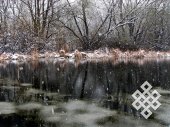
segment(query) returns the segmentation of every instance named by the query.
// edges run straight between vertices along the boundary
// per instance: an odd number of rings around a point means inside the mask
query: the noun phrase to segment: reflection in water
[[[87,126],[89,127],[106,126],[110,127],[114,125],[122,127],[125,126],[168,126],[170,116],[166,113],[160,114],[161,111],[166,112],[170,107],[170,103],[166,103],[164,98],[169,99],[168,95],[170,95],[169,89],[170,79],[169,81],[170,73],[170,69],[168,66],[170,65],[170,61],[149,61],[144,63],[140,61],[141,64],[134,63],[133,61],[129,62],[126,61],[114,64],[112,61],[102,62],[93,61],[89,62],[83,62],[78,65],[71,62],[50,60],[52,61],[37,61],[17,64],[13,63],[6,64],[5,66],[0,66],[0,121],[0,126],[20,126],[25,127],[30,126],[37,127],[46,126],[51,127],[55,126],[82,127]],[[146,80],[149,82],[163,94],[163,98],[161,98],[162,103],[165,103],[152,115],[151,120],[144,120],[140,114],[140,110],[138,113],[131,105],[132,101],[131,94],[137,89],[139,89],[141,84]],[[135,122],[138,121],[138,124]]]

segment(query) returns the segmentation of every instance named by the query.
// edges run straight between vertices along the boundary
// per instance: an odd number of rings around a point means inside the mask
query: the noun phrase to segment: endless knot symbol
[[[135,91],[132,95],[132,96],[135,100],[132,104],[135,109],[136,107],[136,110],[142,109],[141,115],[146,119],[148,119],[148,118],[152,113],[149,108],[151,107],[155,110],[162,104],[158,101],[157,101],[160,97],[161,96],[155,89],[151,94],[150,91],[152,87],[147,81],[145,82],[141,85],[142,90],[143,88],[143,93],[142,93],[138,90]]]

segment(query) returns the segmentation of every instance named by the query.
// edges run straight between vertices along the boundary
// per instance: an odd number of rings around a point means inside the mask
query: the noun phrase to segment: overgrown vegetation
[[[129,49],[132,50],[140,48],[154,50],[170,50],[170,40],[169,36],[170,32],[170,1],[166,0],[99,0],[95,1],[91,0],[0,0],[0,53],[7,52],[24,52],[28,53],[35,49],[41,52],[47,51],[57,51],[63,47],[63,45],[69,45],[69,50],[73,50],[77,49],[82,50],[92,50],[104,47],[117,47],[125,50]]]

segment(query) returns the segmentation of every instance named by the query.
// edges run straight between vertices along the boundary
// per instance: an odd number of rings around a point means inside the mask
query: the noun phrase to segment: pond
[[[0,64],[0,127],[115,127],[126,127],[170,127],[170,60],[123,60],[118,62],[110,61],[83,61],[79,63],[73,61],[61,60],[54,60],[50,60],[31,61],[20,63],[14,61]],[[148,81],[161,95],[159,100],[162,104],[156,111],[152,110],[153,113],[149,119],[144,119],[140,112],[133,108],[132,103],[134,101],[131,95],[146,81]]]

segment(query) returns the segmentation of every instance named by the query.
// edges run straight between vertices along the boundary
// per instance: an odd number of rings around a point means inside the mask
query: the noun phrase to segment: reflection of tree
[[[69,82],[70,82],[70,86],[68,85],[69,88],[70,88],[71,90],[70,90],[70,93],[75,94],[72,91],[74,91],[76,82],[80,74],[81,71],[81,66],[76,66],[75,72],[73,73],[73,72],[69,73],[70,77],[69,77],[70,80]],[[74,70],[74,67],[73,70]],[[70,87],[71,86],[71,87]]]
[[[137,65],[138,64],[130,63],[126,64],[122,63],[115,65],[110,64],[112,63],[96,63],[90,62],[84,63],[80,63],[78,67],[76,67],[71,63],[67,63],[64,68],[60,68],[60,62],[54,63],[56,64],[50,63],[40,62],[35,67],[30,63],[20,64],[23,68],[20,74],[20,82],[34,83],[33,87],[37,89],[41,89],[45,91],[56,92],[60,91],[61,94],[67,95],[71,96],[75,98],[92,98],[111,101],[108,107],[120,109],[127,111],[128,109],[128,103],[127,96],[131,95],[146,79],[154,86],[158,85],[157,84],[163,88],[168,89],[169,87],[168,83],[169,83],[170,72],[170,68],[168,68],[169,64],[168,62],[164,63],[164,62],[160,63],[154,62],[148,63],[141,66]],[[11,83],[6,82],[2,83],[0,80],[0,85],[7,85],[12,86],[16,84],[14,82],[17,78],[17,69],[15,64],[10,64],[5,67],[7,68],[0,67],[0,79],[3,78],[3,79],[7,78],[12,80]],[[8,99],[11,98],[11,100],[17,96],[17,93],[14,93],[7,91],[8,95],[6,94]],[[4,92],[4,90],[0,88],[0,92]],[[44,81],[44,85],[42,87],[42,81]],[[3,98],[3,93],[0,97]],[[97,91],[98,93],[94,92]]]
[[[89,63],[87,61],[85,69],[85,73],[84,78],[82,84],[81,94],[80,97],[81,99],[84,98],[84,94],[85,86],[87,80],[88,74],[88,65]]]

